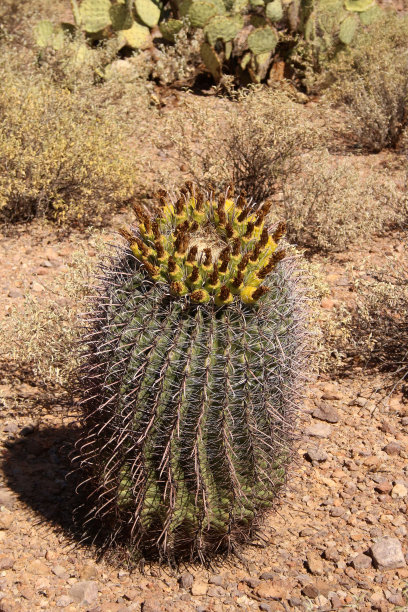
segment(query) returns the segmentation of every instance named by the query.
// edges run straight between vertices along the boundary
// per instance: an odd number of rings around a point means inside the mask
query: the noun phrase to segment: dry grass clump
[[[284,93],[257,86],[237,94],[234,102],[214,98],[213,104],[204,106],[187,100],[171,116],[167,128],[168,138],[175,146],[177,161],[185,165],[190,176],[203,187],[213,186],[218,190],[233,182],[239,191],[244,191],[258,203],[272,196],[289,176],[298,171],[300,155],[315,146],[319,138],[318,132],[309,125],[302,114],[302,107],[292,101]]]
[[[361,364],[371,367],[378,367],[385,371],[392,372],[402,379],[408,375],[408,264],[396,258],[390,258],[385,265],[371,270],[361,278],[356,280],[356,289],[358,293],[358,307],[352,318],[350,325],[350,331],[352,339],[351,348],[352,356]]]
[[[330,92],[333,99],[343,105],[347,113],[347,123],[345,131],[350,134],[356,147],[373,152],[378,152],[387,147],[398,149],[408,126],[408,17],[401,17],[392,13],[379,20],[359,36],[355,46],[331,67],[337,81]]]
[[[69,388],[74,373],[79,363],[79,352],[77,344],[81,331],[81,322],[80,313],[84,310],[86,298],[89,294],[99,257],[89,257],[85,248],[81,248],[73,254],[68,270],[56,284],[50,287],[47,293],[40,298],[31,293],[26,294],[23,304],[13,309],[2,328],[0,335],[0,354],[2,361],[6,360],[9,366],[14,364],[18,370],[25,369],[35,376],[39,386],[52,385]],[[104,249],[100,238],[94,238],[90,244],[100,255]]]
[[[395,207],[397,200],[396,190],[391,181],[377,174],[364,177],[355,169],[355,165],[349,159],[339,160],[325,151],[305,155],[298,173],[292,174],[284,184],[282,198],[276,212],[287,220],[288,239],[297,245],[316,251],[340,251],[346,249],[350,243],[357,242],[377,233],[382,233],[396,216]]]
[[[6,66],[7,55],[0,65],[0,76],[2,83],[0,90],[0,220],[11,222],[29,220],[35,217],[44,217],[71,224],[98,224],[132,195],[137,167],[134,153],[128,155],[125,144],[126,132],[124,123],[119,121],[118,114],[105,108],[100,112],[92,105],[90,95],[85,99],[55,85],[43,75],[32,74],[20,76]]]

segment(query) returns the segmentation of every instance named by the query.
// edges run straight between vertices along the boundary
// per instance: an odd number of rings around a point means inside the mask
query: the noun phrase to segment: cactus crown
[[[187,298],[193,303],[206,303],[212,300],[220,307],[230,304],[235,298],[247,304],[255,304],[269,289],[262,283],[285,254],[284,250],[277,250],[279,242],[285,230],[285,225],[282,221],[271,234],[264,222],[272,204],[267,202],[257,211],[253,213],[244,196],[233,198],[231,187],[216,200],[212,193],[203,193],[187,183],[176,201],[172,201],[163,189],[158,193],[159,215],[154,222],[138,204],[133,205],[138,223],[137,232],[132,232],[127,229],[120,230],[146,273],[153,281],[167,283],[173,296]],[[210,239],[214,244],[213,248],[208,246]]]

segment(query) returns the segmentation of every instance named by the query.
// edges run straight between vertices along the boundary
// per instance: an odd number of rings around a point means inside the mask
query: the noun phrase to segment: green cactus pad
[[[81,24],[84,30],[88,33],[96,33],[111,25],[110,9],[111,5],[110,0],[83,0],[79,8],[81,20]]]
[[[215,16],[219,14],[219,10],[217,6],[213,3],[199,0],[192,3],[187,15],[189,19],[192,26],[195,27],[203,28],[210,19]]]
[[[281,0],[272,0],[274,1],[268,3],[266,6],[266,17],[272,21],[272,22],[276,22],[281,20],[283,17],[283,9],[282,5]]]
[[[377,5],[375,5],[367,10],[359,13],[359,15],[361,22],[365,27],[370,25],[382,17],[383,13],[382,9]]]
[[[355,15],[350,15],[341,23],[339,33],[339,39],[343,44],[347,45],[351,44],[351,43],[354,38],[359,26],[359,18]]]
[[[208,43],[213,47],[218,39],[222,40],[223,42],[227,42],[233,39],[241,30],[244,24],[243,18],[239,15],[229,17],[225,16],[217,16],[212,18],[205,27],[204,30]]]
[[[265,5],[264,0],[250,0],[250,6],[253,7],[263,7]]]
[[[128,9],[124,4],[117,4],[111,6],[110,11],[110,16],[112,25],[112,29],[115,31],[126,30],[131,28],[133,24],[133,19],[131,13]]]
[[[179,33],[183,26],[183,22],[180,20],[174,19],[170,19],[167,21],[160,23],[159,27],[162,34],[163,38],[171,42],[175,42],[175,36]]]
[[[88,323],[87,352],[81,371],[83,428],[77,447],[86,517],[77,521],[88,537],[101,533],[100,546],[120,546],[129,562],[137,562],[137,555],[206,561],[215,553],[227,552],[252,538],[266,510],[270,509],[285,480],[288,464],[294,452],[293,428],[302,380],[299,371],[307,360],[302,310],[303,297],[297,283],[293,259],[279,257],[265,269],[258,266],[264,247],[274,250],[282,235],[283,225],[271,229],[265,222],[271,203],[252,212],[245,198],[203,193],[187,183],[177,199],[162,190],[159,194],[160,213],[152,219],[137,203],[138,229],[120,231],[129,244],[110,265]],[[259,292],[252,283],[259,273],[265,290]],[[208,243],[201,229],[214,231]],[[216,239],[219,253],[211,253]]]
[[[240,63],[241,68],[244,70],[246,69],[248,65],[251,60],[252,56],[251,52],[246,52],[242,57]]]
[[[371,8],[376,4],[376,0],[345,0],[345,8],[349,11],[358,12],[362,12],[366,11]]]
[[[266,27],[257,29],[250,33],[248,37],[248,47],[255,55],[259,55],[268,52],[273,52],[275,49],[278,42],[278,37],[277,32],[272,28],[266,25]]]
[[[40,47],[46,47],[52,44],[52,40],[54,36],[54,24],[49,21],[45,20],[38,23],[33,29],[34,33],[34,37],[36,44]]]
[[[161,12],[161,8],[158,3],[151,0],[135,0],[134,5],[138,16],[142,22],[146,25],[151,28],[155,26],[159,23]]]
[[[205,65],[212,75],[216,83],[218,83],[221,77],[221,73],[222,65],[220,60],[217,54],[211,45],[205,42],[201,46],[200,50],[200,54],[203,61]]]
[[[128,46],[135,49],[143,49],[148,47],[151,43],[151,39],[150,32],[149,28],[138,23],[134,22],[131,28],[129,29],[118,32],[120,44]]]
[[[248,7],[248,0],[233,0],[231,11],[233,13],[239,13]]]

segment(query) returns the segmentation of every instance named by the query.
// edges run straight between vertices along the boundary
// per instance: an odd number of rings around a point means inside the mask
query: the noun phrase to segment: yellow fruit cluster
[[[137,236],[125,228],[121,230],[135,256],[144,266],[153,281],[169,283],[172,294],[179,296],[188,296],[193,303],[207,303],[213,298],[217,306],[228,305],[237,296],[246,304],[255,304],[268,290],[263,281],[285,255],[283,250],[276,250],[285,229],[285,224],[280,222],[270,235],[264,220],[272,205],[267,202],[258,211],[253,212],[244,197],[232,198],[231,191],[215,200],[212,195],[203,193],[187,183],[176,202],[172,203],[167,193],[163,189],[158,193],[159,214],[153,221],[138,204],[134,205],[138,223]],[[210,230],[215,231],[223,247],[216,258],[210,247],[199,248],[195,243],[198,234],[210,234]]]

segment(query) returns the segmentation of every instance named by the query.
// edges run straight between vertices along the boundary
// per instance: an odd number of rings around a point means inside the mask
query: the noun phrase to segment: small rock
[[[75,603],[80,603],[84,605],[90,605],[97,599],[98,595],[98,586],[96,582],[92,581],[81,581],[83,582],[78,582],[73,585],[72,586],[69,592],[69,594]]]
[[[401,593],[394,593],[396,594],[392,594],[388,595],[387,599],[389,603],[393,604],[393,605],[402,607],[406,605],[406,601],[404,597],[403,597]]]
[[[312,599],[315,599],[319,594],[319,592],[317,588],[314,584],[308,584],[303,587],[302,592],[303,595]]]
[[[60,578],[62,578],[67,579],[69,576],[64,567],[60,565],[54,565],[51,570],[53,574]]]
[[[4,506],[9,509],[12,509],[14,505],[14,500],[10,491],[0,487],[0,506]]]
[[[27,436],[31,434],[35,431],[35,426],[31,424],[29,425],[27,425],[20,430],[20,435],[23,436]]]
[[[82,580],[85,581],[95,577],[98,575],[98,567],[94,562],[90,561],[87,561],[81,568],[79,573]]]
[[[16,299],[17,298],[23,297],[23,292],[17,289],[11,289],[8,293],[8,297]]]
[[[202,581],[194,580],[194,582],[191,588],[191,594],[194,596],[201,596],[206,595],[208,588],[208,584]]]
[[[224,582],[224,579],[222,575],[221,574],[211,575],[208,581],[211,584],[218,586],[223,586]]]
[[[34,292],[39,293],[44,291],[44,286],[38,282],[37,281],[33,281],[31,285],[31,290]]]
[[[291,607],[300,607],[302,603],[302,601],[300,598],[296,597],[292,597],[289,599],[289,603]]]
[[[393,488],[391,483],[387,481],[381,481],[383,482],[378,483],[375,488],[376,491],[382,494],[387,494],[391,492],[392,488]]]
[[[331,423],[337,423],[339,420],[339,415],[337,409],[325,402],[318,402],[315,409],[312,413],[313,417],[326,422]]]
[[[400,543],[398,539],[391,537],[384,537],[379,539],[376,543],[372,545],[370,551],[374,561],[375,566],[381,569],[393,569],[405,567],[406,564]]]
[[[48,575],[50,571],[48,566],[43,562],[39,559],[36,559],[32,561],[27,565],[27,571],[31,574],[39,576],[44,576]]]
[[[372,566],[372,559],[367,555],[363,553],[358,555],[351,560],[350,564],[355,570],[367,569]]]
[[[253,589],[257,587],[260,583],[260,581],[258,578],[252,577],[249,577],[245,578],[241,581],[243,582]]]
[[[314,437],[323,438],[329,438],[332,432],[331,426],[325,423],[321,422],[322,423],[317,423],[310,426],[305,431],[306,435]]]
[[[225,594],[225,593],[224,589],[220,586],[211,586],[209,589],[208,587],[207,596],[211,597],[215,597],[222,598]]]
[[[263,599],[287,599],[287,590],[283,584],[280,580],[271,581],[267,580],[269,581],[264,581],[255,588],[255,594],[259,597]]]
[[[402,448],[400,444],[399,444],[395,441],[388,443],[383,449],[387,454],[391,456],[400,455]]]
[[[14,560],[10,556],[4,555],[0,555],[0,570],[5,570],[10,569],[12,568],[14,564]]]
[[[190,589],[193,584],[194,580],[194,579],[193,575],[187,572],[184,572],[179,578],[179,583],[182,587],[186,589]]]
[[[309,552],[307,555],[307,564],[310,572],[314,575],[318,575],[320,576],[324,574],[324,566],[321,557],[317,554],[313,552]]]
[[[407,496],[408,495],[408,491],[406,487],[402,484],[400,483],[395,485],[392,489],[391,494],[392,498],[396,499],[397,498],[403,498]]]
[[[5,433],[9,433],[14,434],[18,432],[19,428],[17,423],[15,422],[9,422],[4,426],[3,430]]]
[[[337,507],[332,508],[330,512],[330,515],[334,517],[340,517],[344,515],[346,511],[344,507],[340,506],[335,506]]]
[[[12,512],[11,512],[6,509],[1,512],[0,513],[0,530],[5,530],[9,529],[9,528],[12,523],[14,519],[14,516]]]
[[[326,560],[331,561],[336,563],[340,560],[340,556],[338,550],[333,545],[332,547],[328,547],[324,552],[324,556]]]
[[[56,606],[59,607],[65,607],[73,603],[73,599],[67,595],[61,595],[56,601]]]
[[[261,573],[259,577],[262,580],[272,580],[276,579],[276,574],[272,572],[268,571]]]
[[[326,461],[328,459],[328,455],[327,454],[324,450],[319,447],[315,448],[308,448],[305,455],[307,459],[313,462],[318,462],[318,463]]]

